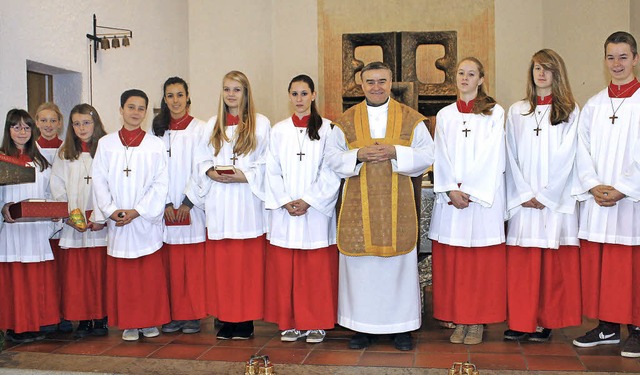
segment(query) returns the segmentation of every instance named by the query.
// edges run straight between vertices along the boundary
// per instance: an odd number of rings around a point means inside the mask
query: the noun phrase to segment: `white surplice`
[[[49,241],[53,226],[50,220],[27,222],[5,223],[0,228],[0,262],[21,262],[26,263],[53,260],[53,254]],[[10,202],[17,202],[27,199],[50,199],[49,180],[51,168],[40,171],[40,167],[30,161],[29,166],[35,167],[35,182],[9,185],[0,185],[0,208]]]
[[[578,238],[594,242],[636,246],[640,245],[640,149],[640,89],[628,98],[609,98],[607,87],[587,101],[580,114],[578,126],[577,175],[572,192],[580,202],[579,229]],[[588,190],[600,184],[612,186],[627,196],[611,207],[602,207],[597,204]],[[617,118],[613,124],[611,118],[615,111]]]
[[[196,148],[200,141],[205,126],[204,122],[194,118],[184,130],[167,130],[162,138],[166,149],[171,151],[168,161],[169,177],[169,192],[166,203],[172,203],[175,209],[180,207],[187,191],[194,189],[193,175],[195,171],[193,163]],[[191,244],[204,242],[206,238],[205,219],[204,210],[192,201],[194,205],[189,212],[191,225],[186,226],[182,225],[176,226],[164,226],[164,242],[170,244]],[[197,194],[191,194],[193,198]]]
[[[504,109],[496,104],[491,115],[484,115],[459,112],[455,102],[438,111],[436,122],[434,175],[434,191],[436,195],[429,233],[429,238],[447,245],[465,247],[482,247],[496,245],[505,242],[504,226],[505,204],[504,172],[505,168]],[[458,209],[451,204],[446,191],[459,190],[471,196],[468,208]]]
[[[60,148],[42,148],[36,141],[36,145],[41,153],[49,163],[51,168]],[[55,221],[57,222],[52,222],[51,227],[51,234],[49,235],[50,239],[60,239],[62,231],[65,225],[62,221]],[[47,180],[47,185],[49,182]]]
[[[576,105],[567,122],[551,125],[549,118],[551,105],[537,105],[534,113],[528,114],[530,107],[529,101],[519,101],[511,106],[507,115],[506,132],[507,159],[506,172],[507,210],[509,218],[506,244],[515,246],[558,249],[561,245],[578,246],[578,222],[575,198],[571,194],[571,185],[573,177],[577,142],[577,122],[580,110]],[[523,203],[535,198],[546,207],[541,209],[521,207]]]
[[[120,139],[119,132],[114,132],[100,139],[92,167],[94,198],[94,209],[93,215],[96,222],[108,222],[108,254],[116,258],[139,258],[153,253],[163,246],[163,217],[168,188],[167,154],[163,141],[147,133],[138,147],[125,148]],[[116,227],[114,220],[109,219],[110,215],[118,209],[134,209],[141,215],[123,227]],[[125,168],[130,169],[129,176],[124,172]]]
[[[92,188],[94,179],[86,177],[91,177],[91,170],[93,160],[89,152],[82,152],[77,160],[69,160],[63,159],[57,154],[53,163],[50,181],[50,189],[54,200],[68,202],[68,212],[79,208],[83,215],[89,210],[93,210]],[[107,243],[107,231],[106,227],[99,231],[94,231],[88,230],[84,232],[80,232],[68,225],[63,225],[60,238],[60,248],[67,248],[104,247]],[[91,217],[86,217],[87,221]]]
[[[416,247],[410,253],[391,257],[365,256],[352,257],[339,253],[339,277],[338,324],[355,331],[376,334],[398,333],[415,330],[421,326],[421,307]],[[414,128],[411,146],[396,146],[396,160],[391,160],[393,172],[413,177],[421,174],[433,163],[434,153],[434,144],[425,124],[421,122]],[[349,150],[343,133],[338,127],[334,127],[328,140],[325,158],[327,165],[342,178],[348,178],[359,174],[362,164],[357,162],[357,149]],[[367,106],[368,118],[372,138],[385,138],[389,101],[380,107]]]
[[[271,244],[284,248],[303,249],[312,249],[323,248],[336,243],[336,221],[335,208],[341,179],[323,162],[325,146],[331,130],[329,120],[324,119],[319,132],[320,140],[311,140],[307,133],[307,129],[294,127],[293,120],[289,118],[278,123],[272,128],[266,166],[266,208],[270,210],[271,221],[269,239]],[[292,217],[282,205],[300,198],[310,205],[305,215]],[[305,153],[301,157],[298,153]]]
[[[195,162],[197,174],[194,178],[198,185],[196,201],[203,201],[206,218],[207,235],[209,240],[255,238],[261,236],[267,232],[267,213],[264,206],[265,192],[265,167],[269,138],[270,122],[264,115],[256,114],[256,131],[257,142],[256,149],[247,155],[233,155],[234,135],[238,125],[227,126],[225,130],[227,136],[232,142],[224,142],[217,156],[214,156],[214,148],[209,142],[217,116],[212,117],[205,126],[195,157]],[[234,165],[236,169],[240,169],[247,178],[248,183],[220,183],[213,180],[206,175],[207,170],[215,166],[229,166]],[[238,159],[233,163],[234,156]]]

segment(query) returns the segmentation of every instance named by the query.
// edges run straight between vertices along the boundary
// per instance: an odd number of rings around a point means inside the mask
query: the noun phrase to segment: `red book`
[[[175,221],[171,222],[171,221],[165,219],[165,225],[168,226],[181,226],[190,225],[190,216],[188,213],[185,218],[181,221]],[[174,215],[178,216],[177,215],[177,209],[173,209],[174,211]]]
[[[236,170],[234,166],[217,166],[214,168],[217,173],[222,175],[223,174],[235,174],[236,172]]]
[[[10,217],[19,222],[26,222],[48,220],[55,218],[65,218],[69,216],[67,202],[49,202],[42,200],[26,200],[12,204],[9,208]]]

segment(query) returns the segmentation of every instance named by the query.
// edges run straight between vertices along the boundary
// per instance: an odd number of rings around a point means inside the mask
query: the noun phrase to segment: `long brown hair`
[[[99,139],[106,135],[106,132],[100,117],[96,109],[88,104],[84,103],[74,106],[70,113],[66,135],[64,144],[60,147],[59,154],[60,158],[68,160],[77,160],[82,152],[81,140],[74,132],[72,119],[74,114],[79,114],[90,115],[94,124],[94,129],[90,140],[88,143],[91,157],[94,158],[97,148]]]
[[[473,108],[472,109],[472,113],[477,114],[491,115],[493,108],[497,103],[494,98],[488,95],[485,88],[486,84],[486,79],[482,84],[478,86],[477,95],[475,99]],[[471,56],[467,57],[459,61],[458,66],[465,61],[471,61],[477,66],[478,72],[480,78],[485,78],[485,73],[484,68],[481,62],[476,58]]]
[[[310,107],[310,117],[309,122],[307,128],[308,135],[311,141],[316,140],[320,140],[319,130],[322,125],[322,118],[318,111],[314,101],[312,101]],[[313,81],[308,75],[302,74],[293,78],[290,82],[288,87],[288,91],[291,92],[291,87],[294,82],[301,82],[306,83],[311,91],[311,94],[315,93],[315,86]]]
[[[565,64],[561,56],[551,49],[543,49],[533,54],[527,76],[527,86],[526,99],[530,105],[530,110],[526,115],[533,113],[537,104],[537,92],[533,75],[533,70],[535,63],[540,64],[546,70],[552,72],[552,104],[549,118],[552,125],[556,125],[562,122],[567,122],[571,114],[577,105],[571,89]]]
[[[257,146],[256,125],[256,114],[249,81],[244,73],[237,71],[231,71],[224,76],[222,82],[222,90],[220,95],[217,119],[210,139],[210,143],[215,149],[214,155],[217,156],[223,146],[223,142],[232,142],[227,136],[225,131],[226,125],[226,115],[228,111],[227,105],[224,102],[224,81],[228,79],[235,81],[241,84],[243,88],[243,96],[239,106],[239,122],[234,137],[233,152],[237,155],[246,155],[255,150]]]
[[[39,132],[32,117],[31,117],[27,111],[13,108],[7,113],[2,144],[0,150],[5,155],[15,157],[20,157],[20,151],[11,137],[10,132],[11,127],[18,124],[28,125],[31,130],[31,136],[24,146],[24,154],[30,157],[37,166],[43,171],[51,165],[40,152],[36,144],[36,141],[39,136]]]

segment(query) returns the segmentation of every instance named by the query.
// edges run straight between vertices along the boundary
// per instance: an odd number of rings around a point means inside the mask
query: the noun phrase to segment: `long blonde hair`
[[[552,104],[549,117],[551,125],[556,125],[562,122],[567,122],[571,114],[577,105],[571,89],[565,64],[561,56],[551,49],[543,49],[533,54],[527,75],[527,95],[526,100],[530,105],[530,109],[527,115],[533,113],[537,105],[537,92],[535,83],[533,77],[533,68],[536,63],[540,64],[544,70],[552,72],[552,84],[551,88],[552,94]]]
[[[243,95],[239,105],[239,121],[237,129],[234,136],[233,152],[237,155],[246,155],[255,150],[257,146],[256,125],[256,114],[249,81],[244,73],[237,71],[231,71],[223,77],[222,86],[227,79],[235,81],[241,84],[243,88]],[[224,87],[222,87],[219,102],[219,106],[217,118],[210,140],[210,144],[214,147],[215,151],[214,155],[217,156],[223,146],[223,142],[232,142],[227,136],[225,131],[226,123],[227,106],[224,102]]]

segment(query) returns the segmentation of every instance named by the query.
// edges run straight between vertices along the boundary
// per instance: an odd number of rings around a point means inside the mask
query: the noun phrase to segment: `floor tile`
[[[10,351],[33,352],[46,353],[50,353],[70,343],[65,341],[51,340],[43,340],[30,343],[18,345],[9,349]]]
[[[59,354],[70,354],[93,355],[99,355],[119,344],[107,341],[103,342],[97,341],[82,341],[80,342],[73,342],[59,348],[54,351],[54,353]]]
[[[145,358],[149,356],[153,353],[161,348],[163,346],[159,345],[139,342],[124,342],[112,348],[103,353],[103,355],[111,356],[134,357]]]
[[[446,369],[451,367],[453,363],[458,362],[464,362],[468,361],[469,357],[468,353],[417,353],[415,361],[415,367],[436,368]]]
[[[194,334],[179,334],[170,344],[197,345],[217,346],[222,340],[217,340],[214,335],[209,334],[198,333]]]
[[[420,341],[416,347],[417,352],[423,352],[446,353],[468,353],[468,347],[464,345],[454,344],[448,342],[438,341],[424,342]]]
[[[193,345],[173,344],[171,345],[166,345],[161,348],[152,354],[149,358],[162,358],[183,359],[187,359],[194,360],[198,358],[205,352],[210,348],[208,346],[198,345]]]
[[[224,347],[220,347],[216,346],[211,348],[200,356],[197,360],[218,361],[243,362],[249,360],[252,355],[257,354],[257,351],[253,348],[244,348]]]
[[[616,356],[585,356],[580,358],[586,367],[588,371],[617,372],[640,372],[640,360],[625,358],[618,355]]]
[[[402,353],[404,352],[391,353],[365,352],[362,355],[358,364],[360,366],[373,366],[396,367],[413,367],[415,358],[415,353]]]
[[[363,352],[359,350],[339,351],[341,350],[324,350],[318,349],[312,351],[305,360],[303,364],[324,365],[334,365],[353,366],[357,365]]]
[[[272,340],[272,337],[255,337],[245,340],[217,340],[217,346],[222,347],[237,347],[256,348],[260,348]]]
[[[276,363],[297,364],[302,364],[305,359],[309,354],[310,350],[302,349],[287,349],[273,348],[265,347],[258,352],[259,355],[268,355],[272,362]]]
[[[585,371],[585,367],[577,357],[573,356],[540,355],[529,355],[525,357],[528,370],[547,371]]]
[[[472,353],[494,353],[517,354],[521,354],[522,350],[517,342],[506,342],[502,341],[496,342],[484,341],[480,344],[474,345],[463,345]]]
[[[545,355],[568,356],[577,356],[576,352],[573,347],[570,343],[562,342],[550,342],[544,343],[524,342],[520,344],[522,351],[525,355]]]
[[[343,338],[326,338],[322,343],[314,344],[313,346],[314,350],[320,349],[325,350],[349,350],[348,346],[349,344],[349,339]]]
[[[470,353],[470,359],[479,369],[502,370],[525,370],[526,368],[523,355],[518,354],[507,354],[485,353]]]

